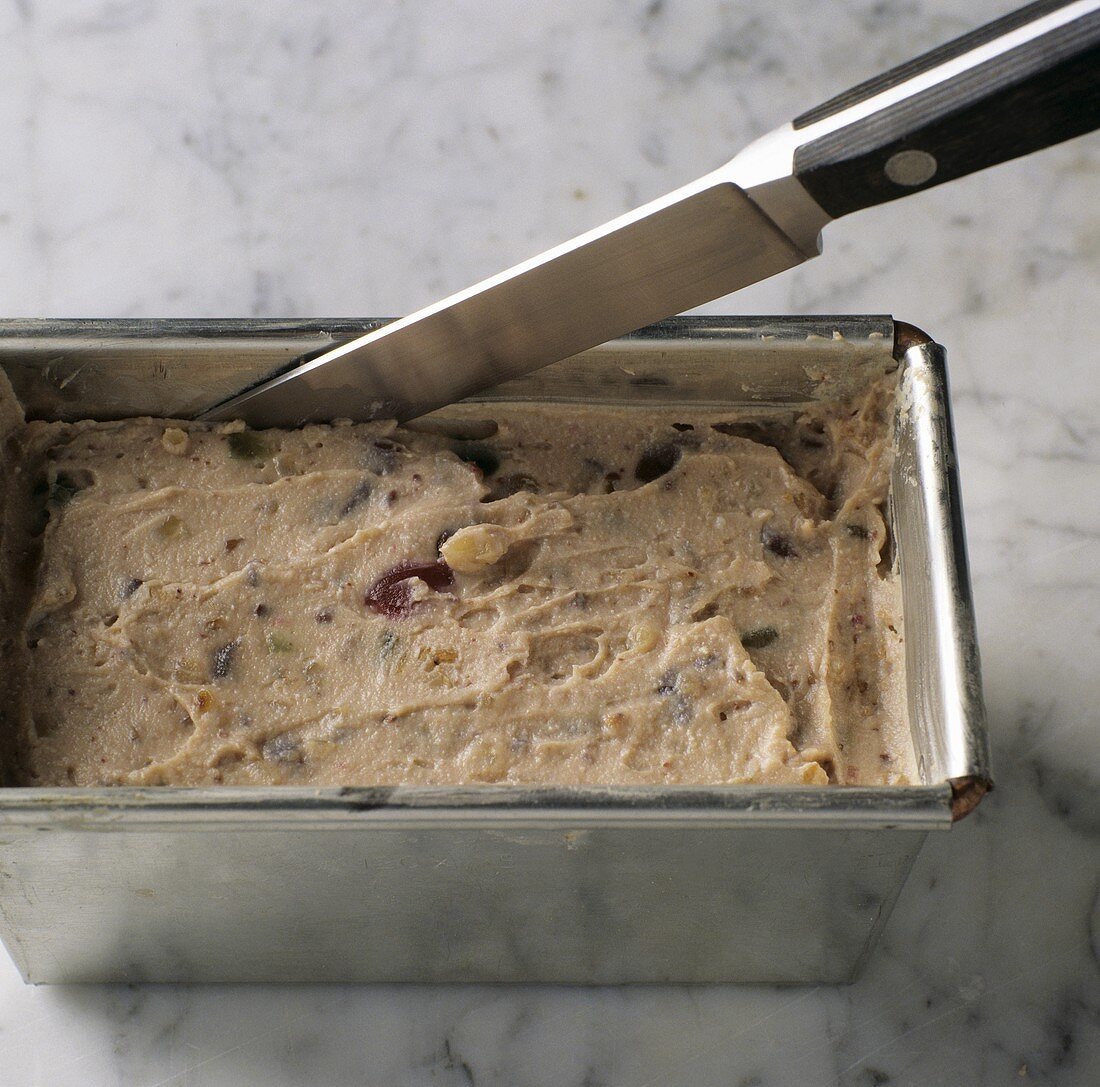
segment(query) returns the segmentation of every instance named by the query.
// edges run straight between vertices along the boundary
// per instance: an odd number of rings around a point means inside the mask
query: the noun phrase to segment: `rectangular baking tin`
[[[698,318],[667,321],[505,386],[480,400],[547,399],[562,402],[665,403],[783,408],[837,393],[900,364],[902,371],[891,517],[904,594],[909,703],[923,783],[917,787],[374,788],[0,788],[0,935],[27,982],[107,982],[839,982],[854,978],[883,925],[928,832],[947,830],[989,787],[982,703],[942,349],[916,330],[885,317]],[[242,387],[379,321],[0,321],[0,359],[32,417],[67,418],[193,414]]]

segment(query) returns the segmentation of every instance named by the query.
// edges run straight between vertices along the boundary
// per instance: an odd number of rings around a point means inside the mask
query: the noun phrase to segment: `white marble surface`
[[[851,988],[610,990],[27,988],[0,954],[0,1085],[391,1084],[517,1085],[1082,1084],[1100,1083],[1100,638],[1100,358],[1100,136],[830,226],[823,259],[708,308],[715,312],[892,312],[930,330],[949,347],[998,789],[973,818],[929,842],[866,975]],[[166,0],[3,0],[0,4],[0,310],[10,316],[363,315],[402,313],[701,174],[752,137],[862,77],[1006,10],[1007,0],[919,0],[768,1],[562,0],[547,5],[508,0],[170,2]]]

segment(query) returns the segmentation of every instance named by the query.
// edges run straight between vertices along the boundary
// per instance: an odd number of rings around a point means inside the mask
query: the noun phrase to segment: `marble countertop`
[[[1100,1083],[1100,500],[1100,317],[1100,137],[1091,137],[829,226],[823,258],[707,308],[716,313],[890,312],[929,330],[948,347],[998,791],[971,818],[928,843],[865,975],[850,988],[667,988],[575,990],[544,988],[27,988],[0,954],[0,1083],[7,1085],[386,1084],[533,1085],[1074,1084]],[[0,6],[0,305],[8,316],[378,315],[403,313],[702,174],[758,134],[873,72],[1004,12],[1005,1],[899,0],[792,0],[565,0],[539,5],[508,1],[159,3],[154,0],[12,0]]]

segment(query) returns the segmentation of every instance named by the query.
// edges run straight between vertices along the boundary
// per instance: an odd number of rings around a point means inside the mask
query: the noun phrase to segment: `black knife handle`
[[[866,82],[798,117],[793,123],[796,135],[805,130],[807,142],[796,147],[793,172],[821,207],[834,218],[906,195],[1058,143],[1100,127],[1100,0],[1041,0]],[[1051,21],[1069,18],[1056,27]]]

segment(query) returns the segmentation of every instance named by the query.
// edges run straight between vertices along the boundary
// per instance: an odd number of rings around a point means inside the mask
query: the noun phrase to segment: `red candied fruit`
[[[366,592],[364,602],[367,607],[390,618],[401,619],[408,617],[415,605],[412,596],[411,579],[418,578],[435,591],[440,592],[452,588],[454,584],[454,572],[445,561],[439,560],[431,562],[404,561],[395,566],[378,578]]]

